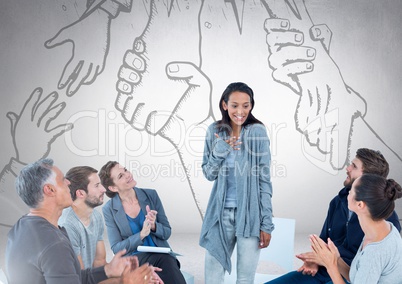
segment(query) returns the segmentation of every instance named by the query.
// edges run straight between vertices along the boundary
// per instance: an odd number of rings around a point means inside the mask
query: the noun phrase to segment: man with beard
[[[70,208],[65,208],[59,221],[59,225],[65,227],[75,252],[81,265],[81,269],[101,266],[106,264],[106,251],[103,238],[104,230],[104,221],[101,213],[94,209],[98,206],[103,204],[105,189],[101,183],[96,169],[88,166],[80,166],[71,168],[66,174],[66,178],[70,181],[69,187],[73,202]]]
[[[361,148],[356,151],[356,156],[346,170],[347,177],[344,182],[344,188],[331,201],[329,206],[328,213],[321,232],[320,238],[326,242],[330,238],[338,248],[340,257],[350,266],[353,259],[362,241],[364,234],[361,228],[356,214],[349,210],[347,198],[353,181],[364,174],[376,174],[386,178],[389,172],[389,164],[380,152],[365,148]],[[324,266],[320,264],[313,251],[300,254],[296,256],[303,261],[303,265],[296,271],[292,271],[267,283],[332,283],[331,279]],[[388,219],[400,232],[401,228],[397,215],[394,210],[392,214]]]
[[[82,269],[95,268],[107,264],[106,257],[106,251],[103,238],[104,230],[104,221],[101,213],[94,208],[102,205],[104,196],[106,190],[101,183],[97,170],[88,166],[78,166],[70,169],[66,174],[65,178],[70,182],[69,187],[73,203],[70,207],[64,209],[62,215],[59,220],[59,225],[65,228],[71,242],[74,251],[80,263]],[[152,272],[151,283],[163,283],[156,273]],[[118,278],[113,278],[102,281],[101,283],[121,283],[122,279]],[[159,271],[159,268],[153,267],[154,271]],[[143,278],[146,283],[147,278]]]

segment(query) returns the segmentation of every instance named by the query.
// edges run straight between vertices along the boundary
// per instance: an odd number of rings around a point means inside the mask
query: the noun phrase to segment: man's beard
[[[351,179],[349,180],[351,181],[347,182],[347,178],[344,182],[344,187],[351,187],[354,181],[355,181],[354,177],[353,179],[349,177],[347,177]]]
[[[103,204],[103,202],[99,199],[92,198],[94,199],[90,200],[91,199],[85,199],[85,203],[88,207],[93,208],[94,208],[98,206]]]

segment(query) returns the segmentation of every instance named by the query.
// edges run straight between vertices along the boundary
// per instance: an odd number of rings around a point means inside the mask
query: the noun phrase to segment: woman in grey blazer
[[[180,270],[180,263],[175,257],[169,254],[157,253],[138,252],[138,246],[170,247],[167,241],[171,234],[171,228],[162,204],[155,190],[138,188],[132,174],[124,167],[115,161],[108,161],[101,169],[99,173],[100,178],[103,185],[106,189],[107,196],[111,198],[102,208],[108,236],[112,251],[115,253],[121,250],[125,249],[127,255],[137,255],[140,265],[147,263],[162,269],[158,274],[165,284],[171,283],[176,284],[185,283],[185,280]]]

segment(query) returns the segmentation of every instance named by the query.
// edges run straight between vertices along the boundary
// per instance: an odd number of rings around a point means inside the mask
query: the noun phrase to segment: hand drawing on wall
[[[212,116],[210,104],[211,85],[208,78],[198,67],[200,59],[199,48],[200,37],[199,33],[198,18],[202,1],[171,1],[169,6],[163,1],[151,1],[149,20],[142,34],[134,40],[133,49],[127,51],[124,57],[122,66],[119,71],[117,87],[118,94],[115,105],[116,109],[120,111],[123,117],[133,128],[167,140],[175,147],[184,170],[195,202],[202,218],[203,210],[197,195],[197,191],[192,183],[192,171],[189,167],[194,159],[194,152],[183,146],[183,140],[188,133],[189,127],[199,128],[199,131],[203,131],[202,123]],[[159,94],[164,98],[156,101],[154,94]],[[186,42],[178,41],[184,33],[186,37]],[[194,107],[201,111],[193,112]],[[160,36],[168,33],[169,36]]]
[[[91,3],[79,20],[63,28],[52,38],[45,43],[45,47],[50,49],[68,43],[72,43],[72,54],[64,68],[58,83],[58,88],[61,89],[67,88],[65,93],[69,96],[74,95],[82,85],[89,85],[93,83],[99,75],[103,72],[110,45],[110,32],[111,20],[116,17],[120,11],[131,11],[131,0],[127,1],[111,0],[87,1]],[[87,39],[95,32],[96,36],[91,37],[91,41]]]
[[[331,155],[330,162],[335,169],[342,169],[347,162],[349,145],[354,119],[365,114],[366,110],[366,104],[359,94],[355,92],[345,84],[337,66],[325,48],[329,48],[329,40],[323,35],[332,36],[326,26],[313,26],[303,1],[291,4],[286,0],[293,13],[286,9],[281,10],[280,6],[270,5],[277,10],[271,11],[271,18],[264,24],[267,32],[267,43],[270,51],[269,62],[270,66],[273,70],[273,77],[276,81],[289,87],[300,96],[295,113],[296,129],[304,135],[310,144],[323,153]],[[287,21],[277,15],[291,17]],[[321,44],[322,39],[325,44]]]
[[[297,130],[303,134],[310,145],[315,147],[321,153],[330,157],[329,162],[331,167],[337,171],[343,168],[349,161],[349,151],[355,118],[364,118],[367,106],[363,97],[345,83],[338,67],[329,54],[331,32],[326,25],[313,25],[303,1],[261,1],[260,9],[266,9],[271,17],[265,22],[264,28],[267,32],[267,42],[269,49],[269,66],[273,71],[272,76],[275,81],[287,86],[300,96],[294,116]],[[185,10],[179,8],[164,10],[174,7],[158,1],[152,1],[148,25],[141,36],[135,39],[132,49],[126,52],[119,74],[119,80],[117,84],[118,97],[115,106],[134,129],[147,131],[150,135],[158,135],[170,141],[177,149],[188,179],[196,203],[202,217],[202,209],[197,198],[196,190],[192,184],[193,178],[186,167],[187,163],[183,149],[179,149],[178,136],[180,132],[171,125],[184,122],[188,125],[202,121],[203,115],[199,117],[191,116],[186,119],[178,119],[174,116],[186,109],[181,100],[189,94],[188,89],[177,93],[177,85],[171,77],[175,66],[172,62],[184,58],[196,69],[210,82],[210,91],[216,82],[196,66],[201,66],[196,58],[195,51],[200,52],[199,57],[202,62],[204,55],[198,36],[203,38],[193,20],[197,17],[197,7],[191,6]],[[223,1],[226,5],[231,6],[236,17],[236,27],[241,35],[243,28],[242,16],[245,10],[244,5],[230,1]],[[155,101],[153,94],[162,93],[168,94],[167,104],[163,101]],[[203,96],[205,105],[211,104],[211,96],[206,89]],[[156,31],[164,33],[167,26],[169,30],[169,36],[162,37]],[[199,13],[203,13],[206,5],[203,0]],[[181,37],[176,32],[190,36],[177,42]],[[214,119],[210,105],[208,108],[209,118]],[[209,2],[208,9],[211,9],[216,2]],[[162,114],[162,110],[168,110],[172,115]],[[182,22],[187,22],[184,32]],[[176,109],[175,105],[180,106],[180,110]],[[278,18],[282,14],[287,17]],[[169,129],[169,134],[163,129]],[[195,105],[187,104],[190,108]]]
[[[174,65],[166,66],[172,61],[189,62],[199,67],[199,44],[200,40],[198,22],[198,16],[200,9],[201,1],[171,1],[169,6],[165,7],[165,1],[151,1],[149,21],[142,34],[134,40],[133,49],[126,52],[124,63],[119,72],[120,80],[117,85],[118,91],[118,97],[116,103],[116,108],[121,111],[125,120],[137,130],[146,130],[151,134],[156,134],[166,122],[167,116],[163,119],[155,118],[155,112],[163,110],[173,110],[182,97],[186,95],[188,86],[166,76],[167,72],[174,73]],[[155,100],[153,94],[164,94],[165,100]],[[183,42],[179,40],[184,33],[186,42],[184,47]]]
[[[17,194],[13,185],[14,179],[22,168],[26,164],[41,158],[47,157],[55,140],[66,132],[73,128],[73,124],[62,124],[52,127],[51,123],[59,116],[66,106],[65,102],[57,103],[58,97],[57,93],[53,92],[44,97],[42,88],[36,88],[24,104],[20,113],[8,112],[7,117],[11,124],[11,135],[15,152],[15,156],[10,158],[10,163],[4,167],[0,174],[0,200],[1,206],[0,223],[3,225],[12,225],[18,218],[12,212],[17,212],[22,214],[27,212],[27,208]],[[11,220],[10,217],[17,218]]]
[[[223,60],[236,61],[239,53],[244,52],[254,54],[247,36],[258,31],[267,35],[263,48],[268,45],[269,55],[256,53],[265,64],[268,55],[267,71],[275,82],[286,86],[300,97],[294,115],[296,128],[317,151],[328,156],[332,168],[336,170],[342,169],[349,158],[349,151],[355,119],[365,117],[367,106],[365,101],[359,94],[346,84],[338,67],[329,54],[331,31],[324,25],[314,25],[303,0],[264,0],[258,1],[210,0],[187,1],[183,0],[142,0],[148,14],[148,22],[141,35],[134,39],[133,45],[124,56],[122,65],[118,73],[116,108],[128,124],[135,129],[168,140],[177,151],[181,163],[186,173],[189,186],[201,217],[203,213],[194,180],[191,162],[198,158],[191,150],[183,146],[183,140],[188,133],[182,133],[191,127],[201,137],[214,117],[212,110],[212,89],[220,91],[221,77],[217,76],[221,65],[214,62],[213,52],[217,52],[211,38],[215,38],[230,32],[240,40],[244,38],[244,46],[238,47],[222,41],[219,46],[239,48],[240,52],[227,52]],[[72,96],[84,85],[91,85],[105,69],[110,45],[111,22],[121,11],[128,12],[132,10],[132,0],[88,0],[88,7],[78,21],[64,27],[44,44],[48,49],[72,44],[72,55],[64,66],[57,88],[65,90],[67,96]],[[232,70],[235,75],[262,71],[248,70]],[[2,172],[2,176],[13,171],[10,163]],[[258,13],[258,20],[245,22],[243,17],[253,18]],[[42,141],[50,150],[50,141]],[[197,147],[202,152],[203,139]],[[208,38],[207,33],[216,33],[220,33]],[[209,22],[200,16],[210,16]],[[14,144],[17,149],[24,148],[19,144]],[[218,15],[218,21],[211,21]],[[253,47],[261,43],[253,42]],[[89,41],[85,39],[94,34]]]
[[[330,155],[331,166],[336,170],[340,170],[349,162],[349,151],[355,119],[360,118],[364,120],[367,109],[366,101],[356,92],[346,84],[338,67],[329,54],[329,49],[332,33],[326,25],[314,25],[303,0],[285,1],[281,4],[273,0],[267,0],[271,16],[266,21],[264,26],[267,32],[267,43],[270,53],[268,59],[270,67],[273,71],[273,79],[282,84],[287,86],[300,96],[296,109],[295,115],[296,129],[304,135],[311,146],[315,146],[322,153]],[[370,130],[389,148],[367,123]],[[397,153],[390,149],[401,160]]]
[[[117,110],[121,112],[123,117],[134,129],[158,136],[169,141],[176,148],[189,182],[194,199],[201,216],[203,215],[201,206],[191,182],[190,171],[188,167],[188,161],[193,159],[189,150],[182,150],[181,144],[184,138],[176,132],[185,122],[186,126],[199,124],[212,116],[210,105],[211,84],[208,79],[198,67],[200,59],[199,48],[200,39],[198,21],[198,16],[203,1],[151,1],[143,0],[144,5],[148,8],[149,20],[142,35],[134,40],[133,49],[126,52],[123,64],[119,71],[118,94],[115,106]],[[132,1],[108,1],[93,1],[79,20],[63,28],[51,39],[44,44],[48,49],[71,42],[73,46],[71,58],[65,66],[58,85],[59,90],[67,87],[66,94],[70,96],[74,95],[82,85],[90,85],[104,69],[109,47],[111,19],[116,17],[120,11],[131,11]],[[88,46],[87,37],[77,36],[83,33],[88,35],[96,30],[100,36]],[[151,94],[164,94],[168,99],[156,101]],[[198,112],[196,116],[190,111],[193,106],[199,106],[205,112]],[[176,40],[181,38],[183,34],[187,34],[185,50],[182,48],[183,42]],[[161,34],[169,33],[169,37],[160,37]]]

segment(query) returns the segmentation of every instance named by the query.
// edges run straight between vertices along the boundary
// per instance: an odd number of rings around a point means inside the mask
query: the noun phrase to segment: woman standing
[[[323,264],[326,268],[334,284],[345,283],[344,278],[351,283],[393,283],[398,284],[402,283],[402,242],[400,234],[394,225],[386,220],[394,210],[395,204],[395,200],[402,197],[402,187],[392,179],[388,180],[381,176],[370,174],[365,174],[354,181],[348,196],[348,205],[349,209],[357,214],[362,229],[364,233],[364,238],[352,262],[350,267],[339,257],[339,253],[336,247],[330,239],[328,239],[328,246],[325,242],[315,235],[311,236],[311,241],[312,247]]]
[[[231,263],[230,259],[237,242],[237,283],[254,283],[254,277],[259,257],[260,249],[269,245],[273,229],[271,200],[272,194],[272,187],[270,177],[270,145],[266,130],[263,124],[251,114],[254,104],[254,95],[252,89],[244,83],[238,82],[229,85],[223,93],[219,103],[222,119],[209,126],[206,136],[202,167],[205,177],[209,180],[214,182],[203,223],[200,238],[200,245],[206,249],[205,264],[205,284],[223,283],[225,271],[231,272]]]
[[[180,270],[180,263],[175,257],[169,254],[159,253],[138,252],[137,246],[170,247],[167,241],[171,234],[171,228],[163,207],[162,203],[156,191],[152,189],[145,189],[136,187],[137,182],[134,180],[133,175],[117,162],[110,161],[103,166],[99,172],[99,176],[102,184],[106,189],[107,196],[111,198],[102,208],[107,229],[108,236],[112,251],[115,253],[121,250],[125,249],[128,255],[137,255],[140,265],[147,263],[154,266],[162,269],[162,271],[155,270],[165,284],[185,284],[185,280]],[[144,278],[144,283],[159,283],[158,279],[150,279]]]

